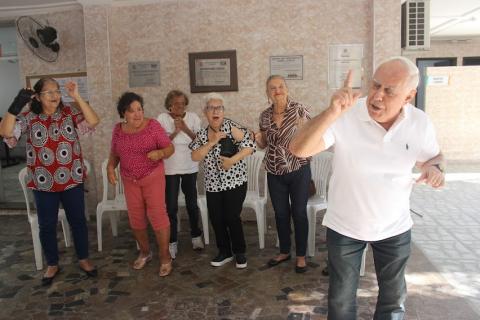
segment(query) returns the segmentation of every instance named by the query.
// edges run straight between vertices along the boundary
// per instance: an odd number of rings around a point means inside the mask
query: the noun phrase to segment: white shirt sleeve
[[[170,129],[169,122],[168,124],[168,119],[169,118],[165,117],[169,115],[165,113],[161,113],[157,118],[157,120],[163,128],[167,133],[169,135],[172,133]]]
[[[424,142],[420,151],[417,158],[417,161],[422,162],[428,161],[430,159],[436,156],[440,153],[440,148],[436,136],[435,130],[431,121],[427,117]]]
[[[335,142],[335,137],[334,132],[331,125],[331,127],[327,129],[323,136],[324,143],[325,147],[325,149],[327,149],[332,146]]]

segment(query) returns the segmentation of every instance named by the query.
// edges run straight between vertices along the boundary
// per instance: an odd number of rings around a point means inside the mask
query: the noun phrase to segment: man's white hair
[[[212,92],[207,94],[203,97],[204,103],[204,107],[206,107],[207,106],[209,101],[214,100],[221,100],[223,105],[225,104],[225,100],[223,96],[221,94],[214,92]]]
[[[415,64],[409,59],[405,57],[401,56],[394,56],[390,58],[389,58],[381,63],[378,67],[377,69],[381,67],[383,65],[390,62],[398,62],[402,64],[408,73],[408,77],[407,84],[410,90],[411,89],[416,89],[419,83],[419,70]]]

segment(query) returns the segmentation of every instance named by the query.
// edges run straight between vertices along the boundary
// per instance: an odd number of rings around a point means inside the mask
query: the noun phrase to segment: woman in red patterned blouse
[[[115,173],[116,166],[120,163],[120,171],[124,187],[129,219],[133,234],[140,248],[140,254],[133,264],[133,268],[137,270],[143,269],[147,262],[152,259],[152,253],[149,246],[147,227],[149,221],[155,234],[159,250],[160,264],[159,276],[163,277],[169,275],[172,270],[172,260],[169,252],[170,224],[166,209],[165,198],[165,173],[163,159],[170,157],[174,152],[174,147],[166,132],[157,120],[144,117],[143,98],[132,92],[126,92],[120,98],[117,105],[119,116],[125,120],[115,126],[112,136],[111,151],[107,168],[109,182],[115,184],[117,180]]]
[[[26,148],[27,152],[27,186],[33,190],[37,211],[41,242],[48,266],[42,281],[42,285],[50,285],[55,277],[60,271],[56,233],[59,203],[61,202],[72,230],[76,252],[80,268],[90,277],[97,276],[97,271],[88,258],[88,233],[85,215],[84,193],[83,184],[85,177],[85,172],[79,138],[77,132],[85,133],[94,127],[100,122],[98,116],[79,94],[77,84],[71,81],[65,85],[66,93],[75,101],[79,109],[63,104],[59,85],[53,78],[42,78],[34,85],[34,91],[22,88],[8,110],[0,125],[0,135],[6,137],[10,146],[15,145],[21,134],[27,134]],[[21,113],[22,108],[30,102],[30,110]]]
[[[274,210],[281,253],[267,263],[272,267],[290,259],[291,241],[290,237],[291,219],[293,219],[295,232],[296,252],[296,259],[295,272],[304,273],[307,267],[305,258],[308,233],[308,222],[306,209],[308,198],[308,190],[311,177],[310,164],[310,158],[298,158],[289,151],[289,144],[298,128],[305,122],[310,119],[308,108],[304,105],[294,101],[290,98],[285,80],[282,76],[271,75],[266,82],[266,92],[271,106],[262,112],[260,119],[260,130],[256,135],[257,145],[261,148],[267,148],[265,159],[269,192]]]

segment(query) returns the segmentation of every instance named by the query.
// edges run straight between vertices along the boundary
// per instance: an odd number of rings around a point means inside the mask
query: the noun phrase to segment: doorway
[[[19,91],[24,85],[20,78],[20,68],[17,53],[16,43],[17,43],[16,29],[14,21],[2,21],[0,24],[0,118],[7,112],[9,106]],[[25,165],[25,139],[20,139],[17,145],[14,149],[9,149],[4,142],[2,137],[0,137],[0,209],[20,209],[25,208],[25,202],[20,184],[18,178],[18,173]]]
[[[421,110],[425,111],[425,90],[426,68],[429,67],[455,66],[457,65],[457,57],[453,57],[449,58],[416,58],[416,64],[419,70],[420,75],[420,79],[415,100],[415,106]]]

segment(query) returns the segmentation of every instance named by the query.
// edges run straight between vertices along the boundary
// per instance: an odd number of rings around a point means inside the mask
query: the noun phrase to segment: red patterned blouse
[[[67,105],[59,108],[51,115],[37,114],[29,110],[18,115],[14,131],[16,140],[22,134],[26,134],[27,138],[26,144],[27,176],[27,186],[38,191],[59,192],[72,188],[84,181],[85,173],[78,133],[84,133],[90,130],[81,111],[76,108]]]

